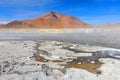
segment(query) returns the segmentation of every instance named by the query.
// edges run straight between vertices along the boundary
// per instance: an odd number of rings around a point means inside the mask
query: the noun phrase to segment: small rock
[[[65,74],[61,72],[61,71],[57,69],[53,69],[53,74],[57,79],[57,80],[63,77],[64,75]]]
[[[96,62],[94,61],[89,62],[94,64]]]

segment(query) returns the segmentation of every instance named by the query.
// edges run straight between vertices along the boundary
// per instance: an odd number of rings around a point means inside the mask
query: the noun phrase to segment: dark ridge
[[[50,13],[54,18],[58,19],[58,18],[55,12],[50,12]]]

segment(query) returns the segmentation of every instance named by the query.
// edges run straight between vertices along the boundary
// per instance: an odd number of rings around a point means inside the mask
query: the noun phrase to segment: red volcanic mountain
[[[82,21],[77,18],[70,16],[65,15],[54,12],[49,12],[49,13],[45,15],[34,19],[28,20],[18,21],[14,21],[9,23],[4,26],[6,28],[26,28],[26,27],[30,28],[34,28],[49,29],[62,29],[67,28],[65,29],[74,28],[87,28],[92,27],[90,25]]]

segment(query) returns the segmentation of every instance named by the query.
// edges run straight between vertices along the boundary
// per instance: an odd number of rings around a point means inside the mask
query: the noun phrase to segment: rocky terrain
[[[120,67],[120,50],[118,49],[109,48],[103,47],[94,46],[84,45],[75,44],[67,42],[49,41],[1,41],[0,44],[0,80],[107,80],[119,80],[120,78]]]

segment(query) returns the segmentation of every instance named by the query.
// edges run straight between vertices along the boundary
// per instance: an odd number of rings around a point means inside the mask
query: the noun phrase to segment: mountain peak
[[[55,12],[50,12],[46,15],[52,17],[53,17],[57,19],[58,17],[58,15],[61,15]]]
[[[59,20],[63,15],[56,12],[51,11],[51,12],[48,13],[36,19],[52,19]]]
[[[52,11],[47,14],[51,14],[55,15],[57,13]]]

